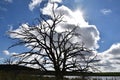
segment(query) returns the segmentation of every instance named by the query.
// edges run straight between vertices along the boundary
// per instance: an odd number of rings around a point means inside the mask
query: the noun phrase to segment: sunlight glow
[[[77,25],[81,25],[79,26],[83,27],[88,25],[88,22],[85,21],[84,16],[84,12],[80,11],[82,10],[77,9],[73,14],[73,16],[75,20],[75,23],[76,21]]]

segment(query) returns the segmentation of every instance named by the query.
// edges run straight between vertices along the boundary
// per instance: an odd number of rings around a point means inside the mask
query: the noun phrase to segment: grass
[[[21,72],[7,71],[0,71],[0,80],[59,80],[54,77],[47,77],[39,76],[32,74],[31,75],[29,71],[25,72]],[[91,75],[98,76],[102,76],[100,75],[105,76],[119,76],[120,74],[120,73],[94,73],[96,74],[91,73]],[[64,80],[84,80],[79,78],[71,79],[65,78]],[[92,80],[96,80],[98,79],[94,79]],[[88,75],[87,73],[86,75]],[[89,74],[89,76],[90,76],[90,75]]]
[[[29,74],[23,73],[17,73],[9,71],[0,71],[0,80],[58,80],[54,77],[49,77],[37,76]],[[64,78],[64,80],[82,80],[80,79],[72,79]]]
[[[0,72],[0,80],[40,80],[38,77],[32,76],[26,74],[22,74],[10,72]]]
[[[38,70],[33,69],[24,67],[23,66],[9,65],[1,65],[0,68],[0,80],[59,80],[54,77],[48,77],[38,76],[36,75],[43,74],[45,73],[43,72],[41,72]],[[69,72],[65,74],[67,75],[65,76],[87,76],[85,77],[90,76],[115,76],[113,77],[118,76],[120,76],[120,72],[105,72],[99,73],[101,72],[97,73],[86,73],[82,72],[84,73],[76,72]],[[54,75],[54,72],[52,71],[48,71],[48,72],[44,74],[49,75],[51,74]],[[74,79],[69,79],[72,80],[86,80],[84,79],[76,78]],[[66,80],[70,80],[67,78],[63,79]],[[96,78],[92,80],[98,80]]]

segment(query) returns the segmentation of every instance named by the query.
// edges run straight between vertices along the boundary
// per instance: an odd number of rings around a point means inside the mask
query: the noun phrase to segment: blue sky
[[[120,50],[119,52],[120,46],[120,35],[119,37],[120,31],[120,10],[120,4],[119,6],[120,1],[118,0],[62,0],[58,0],[58,1],[59,5],[63,5],[67,7],[73,11],[77,10],[75,9],[80,9],[83,14],[84,19],[90,24],[88,25],[95,25],[100,34],[99,36],[100,38],[99,42],[98,40],[97,42],[99,46],[98,50],[97,48],[98,53],[108,54],[106,55],[108,56],[106,57],[111,58],[107,55],[111,52],[117,51],[118,54],[116,55],[120,55]],[[32,24],[35,18],[39,17],[40,9],[41,8],[43,8],[47,1],[48,0],[43,0],[42,3],[41,3],[37,0],[29,0],[0,0],[0,38],[0,57],[3,58],[7,56],[2,52],[5,50],[16,41],[11,40],[7,34],[5,33],[11,28],[15,29],[19,28],[19,25],[23,23],[27,23]],[[13,53],[15,52],[18,53],[26,48],[16,47],[9,50],[9,51]],[[40,3],[35,4],[33,8],[32,10],[29,5],[33,3],[34,3],[34,1],[38,2]],[[111,53],[112,55],[115,53]],[[104,63],[106,62],[104,61],[103,61]],[[113,66],[112,64],[111,66]]]

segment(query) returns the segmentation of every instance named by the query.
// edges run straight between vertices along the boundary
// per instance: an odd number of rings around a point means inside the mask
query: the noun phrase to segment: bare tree
[[[82,35],[76,31],[78,28],[77,26],[72,28],[73,29],[65,29],[64,31],[60,32],[59,32],[56,30],[58,25],[62,23],[66,23],[63,21],[63,17],[64,18],[62,14],[56,14],[54,8],[54,4],[52,10],[52,15],[50,16],[41,15],[40,18],[42,19],[38,19],[36,20],[40,23],[37,26],[23,25],[20,27],[20,29],[9,31],[9,34],[12,35],[12,38],[19,40],[19,41],[11,46],[12,47],[18,45],[24,45],[31,50],[18,54],[15,56],[19,57],[19,64],[33,64],[31,65],[37,64],[42,70],[46,71],[51,70],[55,71],[55,75],[58,79],[63,78],[63,77],[67,71],[83,72],[88,71],[89,71],[90,68],[93,69],[92,63],[94,63],[94,58],[95,60],[96,55],[93,55],[93,51],[88,49],[84,46],[82,42],[80,42],[81,38],[80,38]],[[75,38],[79,39],[76,42]]]
[[[16,59],[14,59],[16,58],[11,56],[9,57],[4,59],[3,62],[4,64],[11,65],[16,64],[14,63]]]

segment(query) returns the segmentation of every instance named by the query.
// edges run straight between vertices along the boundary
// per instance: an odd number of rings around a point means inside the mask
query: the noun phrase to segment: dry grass
[[[0,71],[0,80],[59,80],[54,77],[45,77],[33,75],[22,73],[17,73],[9,71],[4,72],[6,71]],[[66,78],[63,80],[83,80],[81,79],[76,79],[78,78],[74,79],[70,79]]]

